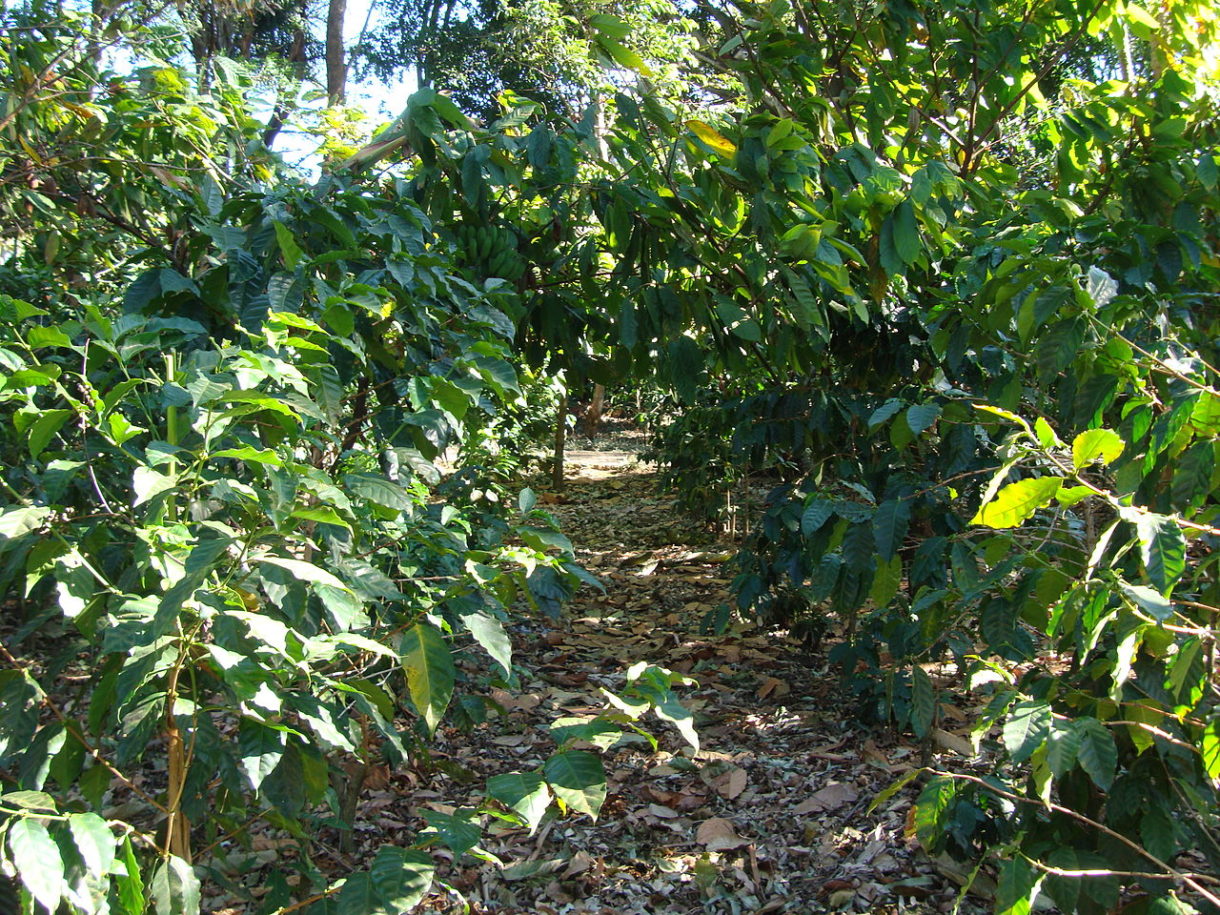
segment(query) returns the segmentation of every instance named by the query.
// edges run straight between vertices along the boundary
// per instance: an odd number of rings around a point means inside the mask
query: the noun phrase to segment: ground
[[[357,843],[374,846],[398,829],[420,827],[419,807],[447,810],[478,803],[478,785],[500,771],[535,768],[555,749],[546,729],[557,717],[594,714],[606,706],[598,688],[621,689],[629,663],[642,659],[695,677],[681,697],[695,712],[702,749],[694,754],[672,727],[656,720],[657,753],[642,741],[604,753],[610,793],[598,821],[572,814],[546,821],[536,834],[492,823],[482,847],[504,861],[503,869],[468,858],[442,869],[452,891],[435,895],[425,907],[440,912],[511,913],[710,913],[951,911],[960,890],[907,836],[906,819],[917,786],[908,787],[872,811],[873,797],[921,763],[921,748],[890,731],[863,727],[849,709],[823,653],[739,621],[717,636],[707,624],[719,605],[731,603],[726,562],[734,549],[679,513],[672,498],[658,491],[653,473],[626,452],[569,452],[569,480],[563,492],[538,492],[577,547],[578,559],[606,585],[605,593],[583,588],[559,622],[519,625],[515,661],[533,674],[521,693],[495,695],[508,712],[469,733],[441,729],[435,750],[446,771],[386,773],[364,792]]]

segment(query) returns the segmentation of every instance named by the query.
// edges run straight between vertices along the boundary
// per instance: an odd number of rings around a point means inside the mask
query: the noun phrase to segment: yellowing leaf
[[[1125,444],[1118,434],[1109,429],[1094,429],[1082,433],[1075,438],[1072,445],[1073,461],[1075,469],[1080,469],[1099,458],[1104,464],[1109,464],[1119,457],[1124,450]]]
[[[1054,499],[1062,486],[1062,480],[1056,476],[1022,480],[1005,486],[996,494],[994,499],[981,506],[971,522],[995,528],[1007,528],[1017,526],[1032,516],[1034,512]]]
[[[727,157],[735,155],[737,146],[708,124],[698,119],[691,119],[686,121],[686,125],[699,139],[718,153]]]

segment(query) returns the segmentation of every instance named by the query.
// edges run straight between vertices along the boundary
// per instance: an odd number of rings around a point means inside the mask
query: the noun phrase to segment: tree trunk
[[[342,103],[345,95],[347,68],[343,33],[346,8],[346,0],[329,0],[328,7],[325,48],[327,93],[329,104],[334,105]]]
[[[604,408],[605,390],[605,385],[595,383],[591,402],[586,412],[586,431],[590,438],[596,436],[600,425]]]
[[[553,487],[557,490],[562,490],[564,486],[564,456],[566,436],[567,405],[568,401],[565,394],[559,401],[556,418],[552,478]]]

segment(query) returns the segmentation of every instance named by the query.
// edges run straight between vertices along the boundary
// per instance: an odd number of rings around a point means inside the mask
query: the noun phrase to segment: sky
[[[375,78],[361,81],[349,76],[347,88],[347,104],[364,110],[374,126],[398,116],[405,107],[407,98],[416,88],[415,74],[409,73],[395,82],[387,83]],[[315,153],[318,145],[316,139],[293,130],[289,126],[276,139],[274,147],[285,159],[316,178],[319,172],[319,162]],[[357,43],[367,22],[371,28],[377,21],[377,10],[370,12],[375,0],[349,0],[346,12],[344,34],[345,44],[349,49]],[[324,39],[325,20],[323,16],[314,26],[318,40]]]

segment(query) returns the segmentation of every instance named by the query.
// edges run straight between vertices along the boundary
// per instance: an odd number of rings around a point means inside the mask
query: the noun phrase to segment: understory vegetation
[[[450,5],[432,57],[400,116],[373,134],[343,101],[328,36],[326,109],[293,108],[311,58],[292,6],[36,3],[0,8],[0,592],[0,862],[24,912],[197,913],[203,885],[222,878],[221,851],[261,824],[302,848],[248,911],[372,913],[411,910],[441,881],[435,851],[500,863],[479,844],[491,819],[533,831],[558,816],[598,816],[608,791],[600,752],[629,737],[699,758],[696,719],[681,697],[692,680],[645,657],[623,659],[621,690],[603,690],[604,711],[555,721],[546,762],[489,777],[479,807],[429,812],[418,835],[391,835],[357,873],[323,873],[307,851],[322,829],[349,838],[367,773],[429,757],[436,730],[493,723],[525,672],[514,662],[513,635],[530,618],[558,619],[577,590],[601,588],[535,490],[560,487],[575,401],[609,391],[651,428],[650,455],[696,525],[736,517],[731,493],[765,487],[732,558],[734,601],[707,620],[838,636],[828,646],[858,728],[892,726],[921,742],[924,762],[873,802],[916,791],[910,830],[925,850],[995,879],[995,911],[1024,914],[1041,898],[1064,912],[1220,912],[1220,587],[1215,546],[1220,533],[1220,15],[1210,3],[784,0],[622,8],[616,3]],[[972,695],[974,768],[941,765],[932,754],[947,691]],[[275,145],[285,122],[317,136],[317,176],[286,165]],[[479,72],[447,94],[461,43],[479,35]],[[391,33],[364,59],[390,73]]]

